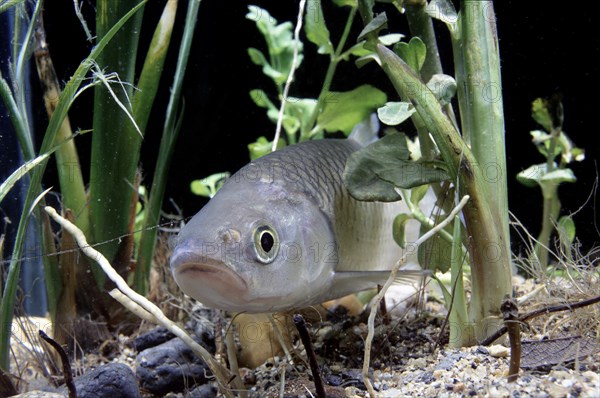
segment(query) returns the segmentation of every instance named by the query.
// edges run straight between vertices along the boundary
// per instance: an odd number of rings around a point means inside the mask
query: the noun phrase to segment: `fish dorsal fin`
[[[376,113],[373,113],[366,119],[355,126],[349,136],[348,139],[352,140],[358,143],[360,146],[365,147],[374,142],[378,140],[378,132],[380,127],[378,118]]]

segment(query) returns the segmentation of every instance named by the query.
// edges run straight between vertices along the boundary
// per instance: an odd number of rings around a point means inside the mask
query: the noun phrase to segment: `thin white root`
[[[151,323],[155,324],[159,324],[159,322],[153,315],[138,304],[125,295],[118,289],[114,289],[109,292],[110,296],[120,303],[131,312],[138,316],[140,318]]]
[[[280,137],[285,106],[287,101],[289,89],[293,80],[297,66],[298,54],[298,49],[300,41],[299,37],[302,25],[305,6],[306,4],[306,0],[300,0],[297,22],[294,33],[294,48],[291,68],[283,91],[282,98],[277,121],[275,136],[272,145],[272,152],[276,151],[278,142]]]
[[[388,289],[393,283],[400,268],[406,261],[406,253],[395,265],[390,274],[386,282],[370,304],[370,313],[368,319],[368,333],[365,342],[364,358],[362,372],[363,381],[368,391],[371,398],[378,397],[369,378],[369,372],[372,343],[375,331],[374,322],[380,302],[383,298]],[[469,195],[465,195],[458,204],[445,219],[421,236],[415,243],[415,248],[430,238],[451,222],[454,218],[462,209],[470,198]]]
[[[140,307],[149,315],[159,324],[165,327],[182,340],[191,348],[193,352],[202,358],[206,363],[216,378],[221,388],[221,392],[227,397],[234,397],[233,393],[228,385],[231,378],[231,373],[224,367],[219,364],[206,349],[192,339],[186,332],[165,316],[163,312],[155,305],[147,299],[135,292],[117,272],[113,268],[107,259],[99,252],[89,245],[82,231],[69,221],[59,215],[54,208],[47,206],[44,209],[50,216],[68,232],[73,236],[81,250],[86,256],[97,263],[105,273],[116,285],[118,289],[123,295],[119,297],[118,301],[130,299],[132,302],[127,307]],[[236,388],[244,389],[237,377],[233,382],[237,382]]]

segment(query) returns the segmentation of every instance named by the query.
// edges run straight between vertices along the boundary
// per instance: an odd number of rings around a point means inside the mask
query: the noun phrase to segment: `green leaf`
[[[230,172],[223,172],[219,173],[213,174],[200,180],[195,180],[191,182],[190,187],[191,191],[196,195],[212,198],[230,176]]]
[[[396,201],[401,198],[394,188],[412,188],[421,185],[448,179],[448,175],[442,168],[441,162],[417,162],[409,160],[409,153],[405,135],[400,133],[393,133],[386,136],[372,144],[352,154],[348,160],[343,175],[343,180],[350,194],[358,200],[367,201],[379,201],[386,202]]]
[[[544,164],[533,165],[517,174],[517,180],[526,186],[533,187],[537,185],[548,184],[548,183],[559,184],[565,182],[575,182],[576,178],[572,170],[567,168],[559,169],[555,169],[549,173],[547,171],[547,163],[542,163]]]
[[[407,222],[412,219],[411,215],[405,213],[401,213],[396,216],[393,222],[393,237],[395,241],[400,247],[404,249],[406,245],[405,238],[405,230]]]
[[[312,0],[307,4],[305,23],[305,32],[308,39],[313,43],[318,46],[318,54],[333,54],[334,50],[333,45],[330,40],[330,34],[325,23],[325,21],[320,0]]]
[[[387,17],[385,12],[382,12],[370,21],[360,33],[356,41],[360,41],[367,38],[367,36],[373,36],[371,35],[377,36],[379,31],[387,27]]]
[[[434,94],[442,106],[444,106],[450,103],[452,98],[455,96],[457,90],[457,86],[456,82],[453,77],[443,74],[434,74],[426,85]]]
[[[358,0],[333,0],[334,4],[335,4],[340,7],[345,6],[349,6],[353,8],[356,8],[358,5]]]
[[[373,9],[375,2],[375,0],[358,0],[358,9],[361,16],[363,20],[363,25],[366,25],[372,21],[373,17]]]
[[[263,90],[258,89],[254,89],[249,92],[251,98],[256,105],[262,108],[271,109],[277,109],[274,105],[269,99],[267,95]]]
[[[368,49],[367,41],[360,41],[354,45],[348,50],[341,54],[341,59],[348,60],[349,56],[352,55],[358,57],[367,57],[371,56],[368,61],[372,60],[372,56],[376,54],[373,50]],[[394,44],[400,41],[405,35],[399,34],[386,34],[388,35],[383,35],[378,38],[380,43],[384,45],[389,46]],[[361,64],[356,66],[360,67],[365,64],[361,62]],[[357,59],[357,63],[359,62]]]
[[[361,41],[352,46],[350,49],[343,53],[342,59],[347,60],[348,60],[350,54],[351,55],[358,57],[362,57],[373,53],[374,52],[365,48],[366,41]]]
[[[543,175],[541,179],[541,183],[548,182],[557,183],[559,184],[565,182],[576,182],[576,178],[572,170],[568,168],[561,169],[556,169],[550,172]]]
[[[426,8],[426,13],[431,17],[440,20],[446,24],[451,33],[457,32],[458,28],[458,14],[451,1],[447,0],[431,0]]]
[[[250,152],[250,159],[254,160],[272,152],[272,141],[268,141],[266,137],[262,136],[253,143],[248,144],[249,154]],[[277,149],[280,149],[286,146],[286,141],[280,138],[277,145]]]
[[[538,98],[532,102],[532,116],[534,120],[544,128],[547,132],[551,132],[553,129],[552,117],[551,116],[547,104],[545,100],[541,98]]]
[[[208,197],[210,196],[210,192],[208,187],[204,184],[202,180],[193,180],[190,185],[190,189],[192,193],[199,196]]]
[[[311,117],[317,104],[317,100],[313,99],[304,99],[292,97],[288,97],[286,104],[285,113],[290,116],[296,118],[300,122],[300,126],[303,131],[308,129],[313,126],[307,126],[310,122]]]
[[[543,164],[533,165],[526,169],[518,173],[516,177],[519,182],[526,186],[530,187],[534,187],[538,185],[542,177],[546,172],[547,166],[545,163]]]
[[[405,61],[414,71],[418,73],[423,65],[426,57],[426,47],[422,40],[417,37],[413,37],[408,43],[402,42],[397,43],[393,48],[397,55]]]
[[[377,109],[377,113],[380,120],[387,125],[394,126],[399,124],[411,117],[415,110],[411,103],[405,102],[388,102],[382,107]]]
[[[330,132],[343,131],[347,136],[351,131],[355,125],[362,121],[378,108],[385,104],[387,97],[385,93],[375,87],[368,85],[362,85],[353,90],[346,92],[331,92],[326,95],[323,109],[317,119],[317,124],[320,128]]]
[[[559,219],[558,223],[557,228],[561,241],[564,242],[565,246],[569,246],[572,245],[575,239],[576,229],[575,224],[571,216],[564,216]]]
[[[395,44],[401,41],[401,39],[406,36],[405,35],[397,33],[391,33],[393,34],[388,34],[379,36],[379,39],[380,43],[386,46],[390,46]]]
[[[368,53],[370,54],[361,57],[356,60],[355,63],[358,68],[361,68],[368,63],[372,62],[370,61],[374,61],[381,66],[381,62],[378,55],[373,52]]]
[[[262,52],[254,48],[249,48],[248,53],[253,63],[263,67],[262,70],[265,75],[272,78],[276,82],[283,82],[288,78],[279,71],[273,68],[267,60]]]
[[[255,6],[249,6],[249,12],[246,16],[246,18],[255,22],[257,27],[264,37],[268,48],[269,59],[259,50],[253,48],[248,50],[249,55],[254,63],[263,67],[263,73],[272,78],[275,83],[279,86],[283,85],[286,81],[292,67],[294,48],[298,46],[297,67],[302,61],[303,57],[302,53],[303,47],[302,42],[296,42],[293,37],[293,25],[289,22],[278,24],[276,19],[274,18],[265,10]]]
[[[29,173],[29,171],[39,165],[47,159],[50,155],[50,153],[45,153],[30,160],[26,162],[18,168],[7,178],[0,184],[0,204],[7,194],[20,179]]]

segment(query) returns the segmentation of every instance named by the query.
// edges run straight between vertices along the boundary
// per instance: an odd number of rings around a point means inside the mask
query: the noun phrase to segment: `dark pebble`
[[[78,398],[136,398],[141,397],[138,387],[137,381],[134,373],[127,365],[119,363],[110,363],[98,367],[74,379],[76,389]],[[67,389],[65,385],[57,391],[66,394]]]
[[[141,335],[134,339],[133,344],[134,348],[139,352],[151,347],[154,347],[165,342],[175,338],[175,335],[166,328],[164,327],[157,327]]]
[[[341,375],[332,374],[326,377],[326,383],[332,386],[339,386],[344,382],[343,377],[339,376]]]
[[[216,398],[218,390],[216,386],[209,384],[205,384],[194,389],[189,392],[184,396],[187,398]]]
[[[428,384],[429,384],[433,383],[435,379],[433,375],[433,371],[426,371],[420,376],[418,380],[421,382]]]
[[[149,348],[139,353],[136,360],[137,364],[137,376],[142,387],[152,393],[158,395],[166,394],[168,392],[180,392],[186,387],[198,386],[207,383],[206,375],[210,372],[207,365],[198,357],[191,350],[181,339],[175,338],[157,346]]]

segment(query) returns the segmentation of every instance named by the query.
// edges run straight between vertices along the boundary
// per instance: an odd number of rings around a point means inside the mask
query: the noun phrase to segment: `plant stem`
[[[500,224],[506,252],[510,252],[510,239],[509,232],[505,138],[500,62],[496,24],[492,1],[468,0],[463,3],[459,20],[461,35],[461,52],[464,62],[464,75],[461,79],[464,83],[463,87],[466,101],[460,108],[461,113],[468,108],[467,115],[470,119],[467,128],[463,128],[463,135],[468,136],[475,159],[484,173],[483,183],[487,186],[486,200],[490,202],[496,223]]]
[[[318,97],[316,105],[306,126],[307,126],[305,131],[301,131],[299,142],[302,142],[307,140],[316,133],[315,126],[318,116],[323,109],[326,97],[329,92],[334,75],[338,64],[342,59],[341,55],[345,46],[347,40],[355,17],[358,9],[352,6],[345,25],[344,30],[334,54],[331,56],[330,63],[327,70],[321,91]]]
[[[542,227],[534,249],[536,258],[532,261],[539,261],[538,266],[538,271],[542,276],[548,264],[549,256],[549,246],[552,233],[554,229],[554,225],[558,219],[560,211],[560,202],[558,198],[558,184],[548,182],[541,185],[543,200],[543,204]]]
[[[55,138],[55,144],[58,148],[55,154],[63,203],[63,208],[71,210],[76,218],[76,224],[85,234],[89,234],[89,213],[87,205],[87,198],[79,159],[73,138],[71,126],[67,115],[63,121]],[[51,118],[62,94],[51,56],[46,41],[46,35],[42,19],[40,18],[37,23],[35,34],[36,47],[34,52],[38,73],[43,89],[44,101],[48,117]]]

